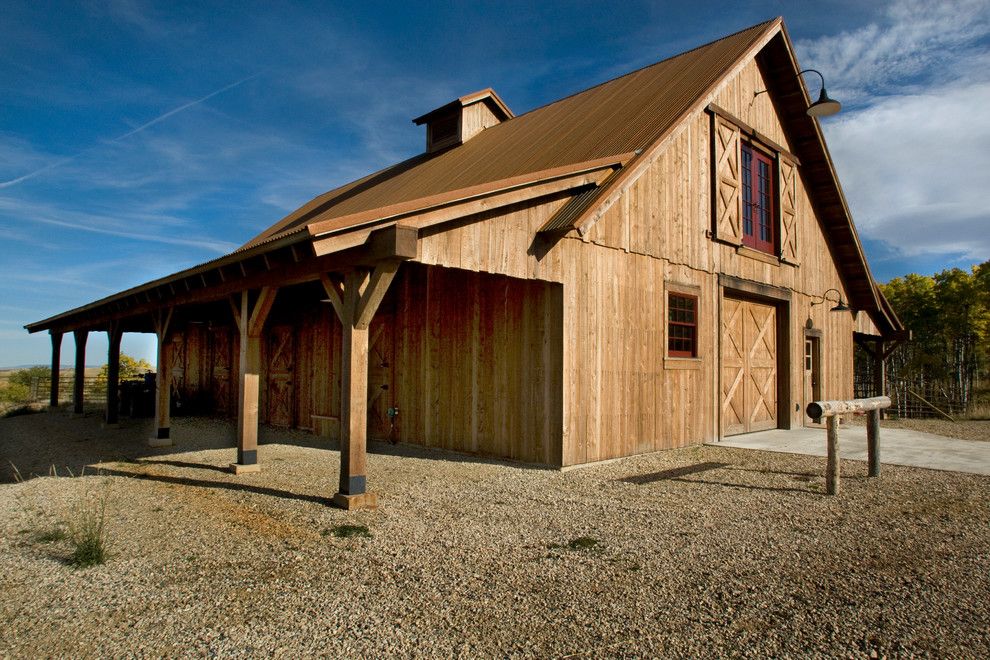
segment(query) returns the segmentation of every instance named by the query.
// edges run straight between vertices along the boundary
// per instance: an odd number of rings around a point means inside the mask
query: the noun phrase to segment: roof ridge
[[[694,52],[711,46],[749,31],[767,27],[777,21],[782,20],[779,16],[736,31],[736,32],[720,37],[709,42],[640,67],[631,71],[617,75],[599,83],[536,107],[514,117],[503,123],[524,117],[532,113],[552,106],[601,87],[651,68],[690,54]]]

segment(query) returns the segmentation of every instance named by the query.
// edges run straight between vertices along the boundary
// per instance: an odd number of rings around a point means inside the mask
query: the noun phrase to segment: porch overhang
[[[361,243],[338,251],[317,256],[308,235],[303,232],[246,250],[237,252],[121,292],[91,303],[25,326],[30,333],[45,331],[63,333],[79,330],[105,330],[109,323],[118,321],[123,332],[155,332],[151,314],[162,308],[216,302],[238,293],[273,285],[283,287],[317,280],[327,272],[344,272],[362,267],[373,267],[381,261],[412,259],[417,255],[418,229],[401,224],[394,224],[368,233]]]

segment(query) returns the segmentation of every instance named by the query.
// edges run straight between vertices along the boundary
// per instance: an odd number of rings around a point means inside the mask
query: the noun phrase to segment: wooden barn
[[[517,116],[491,88],[464,96],[413,120],[427,129],[424,153],[314,198],[231,254],[27,326],[51,333],[55,365],[64,333],[73,332],[83,348],[88,331],[109,332],[111,375],[107,421],[116,421],[116,368],[121,332],[156,332],[159,340],[158,436],[153,443],[168,444],[170,401],[238,419],[237,472],[257,470],[257,424],[308,429],[341,441],[339,504],[350,507],[374,505],[365,483],[366,440],[371,437],[562,467],[711,441],[733,434],[814,423],[801,412],[810,400],[852,398],[854,341],[873,342],[877,356],[906,333],[874,283],[851,217],[784,25],[777,18]],[[77,382],[76,406],[82,406],[82,381]]]

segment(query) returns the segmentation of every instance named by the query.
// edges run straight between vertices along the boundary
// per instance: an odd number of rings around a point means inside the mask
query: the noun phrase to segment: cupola
[[[416,125],[427,124],[426,145],[427,154],[466,142],[482,131],[515,116],[491,87],[454,100],[413,120]]]

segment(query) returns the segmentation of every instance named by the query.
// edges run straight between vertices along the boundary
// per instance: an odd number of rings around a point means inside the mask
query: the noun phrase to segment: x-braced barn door
[[[368,437],[374,439],[390,439],[391,419],[387,413],[393,405],[392,401],[393,333],[394,313],[383,304],[379,309],[372,321],[369,330],[368,393]]]
[[[721,325],[722,341],[721,370],[721,384],[722,396],[721,415],[723,436],[773,428],[777,427],[777,312],[774,306],[726,297],[722,300]]]
[[[169,385],[172,412],[181,412],[183,404],[184,396],[186,353],[186,342],[183,334],[177,332],[171,335],[167,357],[167,381]]]
[[[226,416],[231,410],[231,369],[232,361],[230,328],[224,327],[213,327],[210,332],[210,389],[213,394],[213,407],[216,414]]]
[[[268,358],[267,381],[267,420],[270,425],[283,427],[292,427],[294,417],[293,375],[295,366],[294,335],[292,326],[280,325],[272,328],[268,335],[267,354]]]

